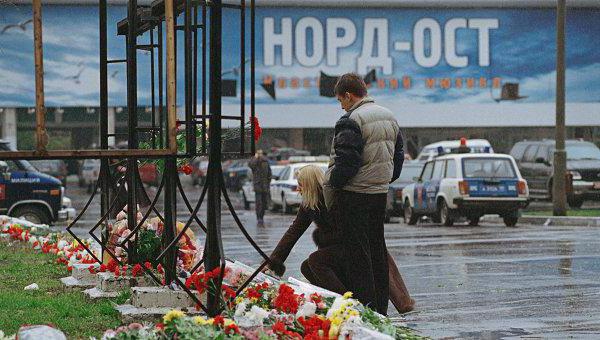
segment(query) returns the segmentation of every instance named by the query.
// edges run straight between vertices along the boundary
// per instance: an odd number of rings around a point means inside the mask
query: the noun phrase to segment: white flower
[[[62,249],[68,246],[69,244],[68,242],[64,240],[60,240],[57,245],[58,250],[59,249]]]
[[[313,315],[316,313],[317,305],[310,301],[306,301],[298,310],[296,314],[296,318],[303,317],[308,317]]]
[[[235,314],[233,315],[237,316],[241,316],[244,315],[246,307],[247,307],[247,303],[245,301],[240,303],[236,306]]]
[[[253,305],[250,310],[250,311],[246,312],[246,317],[248,317],[253,320],[258,321],[262,324],[262,323],[264,319],[269,317],[269,312],[255,305]]]

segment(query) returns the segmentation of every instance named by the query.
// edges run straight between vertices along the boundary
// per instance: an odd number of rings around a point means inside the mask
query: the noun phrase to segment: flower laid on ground
[[[389,319],[378,314],[354,299],[350,293],[335,297],[325,297],[315,292],[321,290],[284,282],[267,282],[253,281],[238,294],[226,280],[220,284],[220,276],[232,278],[232,268],[236,268],[235,263],[228,262],[224,272],[219,268],[205,273],[203,266],[185,281],[188,286],[204,293],[220,286],[225,309],[222,314],[212,318],[186,316],[183,312],[175,310],[165,314],[161,323],[155,325],[135,323],[105,332],[103,339],[244,339],[312,339],[325,340],[342,338],[346,339],[368,337],[382,339],[422,339],[407,328],[393,325]],[[28,243],[32,248],[45,253],[55,254],[58,262],[70,267],[77,263],[89,263],[88,271],[93,272],[111,271],[117,275],[137,276],[148,270],[155,272],[162,272],[162,266],[155,266],[149,261],[132,266],[122,265],[117,261],[113,260],[99,266],[94,265],[95,261],[84,249],[90,246],[89,240],[81,244],[71,240],[62,234],[53,234],[39,235],[18,224],[0,224],[0,234],[7,235],[0,238]],[[249,274],[241,270],[239,276]]]
[[[185,164],[179,168],[179,171],[182,172],[187,175],[191,175],[193,171],[193,169],[190,164]]]

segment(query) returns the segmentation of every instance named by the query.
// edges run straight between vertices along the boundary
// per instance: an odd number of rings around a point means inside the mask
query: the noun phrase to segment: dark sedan
[[[405,161],[400,177],[390,185],[387,196],[386,213],[386,222],[389,222],[392,216],[403,216],[402,192],[403,188],[414,182],[414,178],[419,176],[424,162],[414,161]]]

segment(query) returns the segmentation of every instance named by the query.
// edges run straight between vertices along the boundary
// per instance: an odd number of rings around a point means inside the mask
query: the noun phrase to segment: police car
[[[64,188],[60,180],[40,172],[36,169],[26,160],[0,160],[0,214],[5,214],[27,220],[33,223],[44,224],[75,218],[76,211],[72,207],[71,200],[64,196]],[[11,151],[8,142],[0,140],[0,151]]]
[[[301,195],[298,190],[298,183],[296,174],[299,169],[307,165],[312,164],[320,167],[325,172],[329,164],[325,162],[312,162],[310,163],[293,163],[286,166],[281,172],[278,180],[272,181],[270,186],[271,204],[271,210],[275,211],[280,208],[287,213],[291,213],[293,207],[299,206],[302,201]]]
[[[484,214],[497,214],[502,217],[506,226],[516,226],[521,209],[526,207],[529,202],[529,192],[527,183],[522,177],[514,160],[510,155],[482,153],[459,153],[442,155],[425,163],[419,177],[415,178],[416,182],[405,187],[403,191],[404,217],[405,223],[415,225],[421,216],[429,216],[434,222],[449,226],[459,219],[466,218],[470,225],[477,225]]]
[[[250,205],[255,203],[255,196],[254,187],[251,176],[250,176],[249,180],[245,181],[244,185],[242,187],[242,196],[245,210],[250,210]],[[271,184],[278,179],[281,172],[285,167],[284,165],[270,165],[272,175]]]

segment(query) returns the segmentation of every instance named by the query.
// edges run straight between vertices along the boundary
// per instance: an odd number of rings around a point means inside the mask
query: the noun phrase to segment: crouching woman
[[[299,169],[297,175],[299,192],[302,196],[302,202],[295,219],[280,241],[270,257],[271,262],[268,268],[281,277],[286,269],[284,263],[292,249],[311,223],[315,223],[316,227],[313,233],[313,239],[318,249],[310,255],[301,265],[301,272],[310,283],[337,293],[342,294],[347,291],[348,280],[358,280],[362,278],[348,278],[344,273],[343,261],[347,261],[350,259],[344,259],[341,240],[343,236],[340,231],[335,225],[333,218],[327,211],[323,194],[323,187],[324,173],[317,165],[308,165]],[[390,299],[400,313],[404,313],[413,309],[414,303],[410,296],[392,257],[387,254],[390,282]]]

